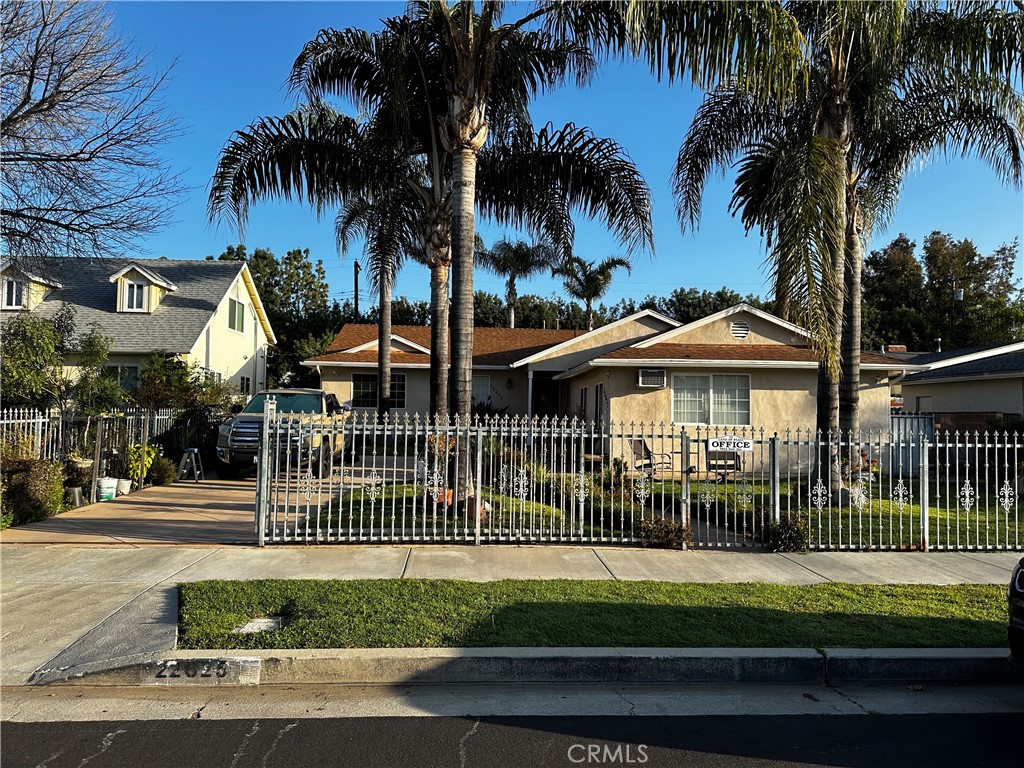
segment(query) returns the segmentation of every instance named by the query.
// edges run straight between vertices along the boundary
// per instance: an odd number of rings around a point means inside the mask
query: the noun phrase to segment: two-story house
[[[229,381],[244,396],[266,387],[267,348],[277,342],[247,264],[240,261],[205,261],[154,259],[115,259],[93,260],[54,258],[28,269],[5,259],[0,266],[0,323],[24,312],[51,319],[64,302],[74,306],[79,333],[95,325],[111,342],[110,366],[115,367],[121,384],[131,391],[137,381],[142,360],[160,350],[207,371],[211,375]]]

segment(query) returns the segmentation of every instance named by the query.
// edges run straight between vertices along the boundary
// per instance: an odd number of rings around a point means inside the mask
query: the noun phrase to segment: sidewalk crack
[[[402,579],[406,578],[406,573],[411,559],[412,551],[412,547],[409,547],[408,549],[400,578]]]
[[[795,560],[791,557],[784,553],[776,553],[782,558],[804,569],[827,582],[832,582],[833,580],[818,572],[806,565]]]
[[[609,575],[613,580],[619,580],[618,578],[611,570],[596,548],[591,548],[593,553]]]

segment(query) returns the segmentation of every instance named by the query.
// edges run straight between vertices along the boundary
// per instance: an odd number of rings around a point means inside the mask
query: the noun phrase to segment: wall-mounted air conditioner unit
[[[642,388],[662,388],[666,386],[667,375],[665,369],[638,369],[638,386]]]

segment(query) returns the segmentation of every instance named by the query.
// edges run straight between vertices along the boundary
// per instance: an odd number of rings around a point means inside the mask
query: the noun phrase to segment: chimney
[[[907,349],[906,345],[902,344],[891,344],[886,347],[886,351],[890,353],[906,353]]]

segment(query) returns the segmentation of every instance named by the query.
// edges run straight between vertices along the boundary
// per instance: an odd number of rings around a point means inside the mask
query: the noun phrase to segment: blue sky
[[[143,255],[201,259],[239,241],[238,233],[226,224],[208,225],[204,205],[218,154],[234,130],[244,128],[258,116],[285,114],[295,105],[283,83],[301,46],[324,27],[378,29],[380,18],[402,12],[402,3],[370,2],[111,2],[116,26],[148,54],[155,73],[177,60],[164,96],[168,109],[180,117],[185,133],[165,149],[175,171],[182,171],[190,190],[171,227],[140,242]],[[587,90],[567,88],[540,97],[532,109],[535,125],[574,123],[591,127],[597,135],[613,138],[627,149],[653,190],[656,254],[636,256],[631,277],[620,273],[604,301],[667,294],[679,286],[713,290],[726,286],[744,294],[767,295],[763,245],[756,233],[745,236],[742,225],[728,214],[732,178],[717,179],[707,188],[699,231],[682,234],[676,218],[669,177],[680,143],[702,96],[689,88],[660,85],[641,65],[609,63]],[[1002,187],[994,173],[976,161],[939,159],[907,178],[898,212],[888,230],[876,233],[868,248],[880,248],[902,231],[919,244],[933,229],[973,240],[983,254],[1024,235],[1024,198],[1020,190]],[[245,241],[249,248],[268,247],[279,255],[300,246],[325,263],[333,297],[347,299],[352,297],[352,258],[361,256],[358,246],[342,261],[334,244],[332,215],[320,221],[299,203],[262,204],[252,209]],[[599,223],[578,220],[576,252],[585,258],[599,260],[622,251]],[[412,264],[401,273],[395,294],[426,300],[429,296],[428,270]],[[519,286],[519,292],[550,296],[561,292],[558,281],[539,277]],[[477,270],[476,288],[503,294],[502,278]],[[488,245],[503,235],[518,235],[478,221],[478,228]],[[363,308],[373,302],[364,282],[360,295]]]

